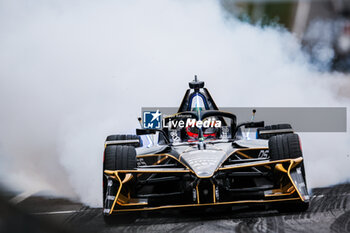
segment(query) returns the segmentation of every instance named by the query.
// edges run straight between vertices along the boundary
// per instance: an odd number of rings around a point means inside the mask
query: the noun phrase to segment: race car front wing
[[[244,204],[253,204],[296,201],[299,202],[308,202],[309,198],[306,185],[301,167],[303,158],[279,160],[277,161],[270,161],[267,159],[250,159],[227,165],[224,164],[215,171],[214,175],[210,177],[200,178],[187,166],[173,168],[165,161],[172,161],[181,162],[169,154],[156,154],[145,156],[154,158],[157,162],[152,166],[140,166],[134,170],[105,170],[104,173],[107,179],[107,188],[104,203],[104,214],[109,215],[119,212],[153,210],[171,208],[206,206]]]

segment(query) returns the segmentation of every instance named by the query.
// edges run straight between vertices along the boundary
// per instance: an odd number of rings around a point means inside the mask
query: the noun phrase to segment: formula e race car
[[[298,135],[294,133],[292,127],[288,124],[264,126],[264,122],[249,121],[237,124],[236,117],[233,113],[220,111],[203,82],[196,79],[188,84],[191,88],[187,90],[177,113],[162,118],[164,123],[160,129],[144,128],[136,129],[136,135],[109,135],[105,142],[103,169],[103,212],[106,220],[111,215],[122,212],[166,209],[167,208],[196,207],[203,206],[256,205],[272,206],[281,211],[305,211],[310,203],[306,183],[302,152]],[[254,137],[247,137],[247,131],[254,132]]]

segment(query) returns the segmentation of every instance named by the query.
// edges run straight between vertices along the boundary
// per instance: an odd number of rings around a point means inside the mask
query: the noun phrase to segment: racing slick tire
[[[110,145],[105,148],[104,162],[104,170],[130,170],[135,168],[136,164],[136,151],[134,147],[133,146],[125,145]]]
[[[106,141],[110,141],[127,140],[132,140],[136,139],[140,141],[137,143],[129,143],[124,145],[128,145],[136,147],[140,147],[142,146],[142,142],[141,137],[137,135],[125,134],[120,134],[116,135],[111,135],[107,136]],[[118,145],[122,145],[124,144],[120,144]]]
[[[268,143],[269,149],[269,155],[271,160],[277,160],[295,158],[302,157],[302,152],[300,144],[299,137],[297,134],[292,133],[290,134],[285,134],[273,136],[269,139]]]
[[[285,134],[273,136],[269,139],[268,143],[270,160],[272,161],[279,160],[303,157],[302,152],[299,136],[296,134],[293,133],[289,134]],[[275,205],[280,212],[302,212],[307,210],[309,206],[309,202],[297,202],[299,203],[288,204],[284,203]],[[301,163],[301,170],[304,180],[306,188],[307,189],[306,181],[305,176],[305,170],[303,160]]]
[[[288,129],[292,130],[292,128],[290,124],[278,124],[276,125],[272,125],[266,126],[262,128],[258,128],[257,131],[259,140],[260,139],[266,139],[266,140],[274,136],[279,135],[275,133],[270,133],[260,134],[261,131],[264,131]],[[293,132],[288,132],[286,133],[278,133],[281,134],[289,134]]]
[[[292,134],[285,134],[273,136],[269,139],[268,143],[270,160],[273,161],[277,160],[290,159],[301,157],[303,157],[302,150],[299,137],[298,134],[290,133]],[[301,168],[303,177],[306,182],[305,176],[305,173],[304,164],[302,160],[301,164]]]
[[[104,153],[103,170],[131,170],[135,168],[136,166],[136,151],[134,146],[126,145],[108,145],[105,149]],[[108,182],[107,178],[103,173],[103,203],[106,199],[107,191],[107,182]],[[104,219],[107,224],[111,223],[112,219],[113,219],[112,216],[107,215],[103,215]]]

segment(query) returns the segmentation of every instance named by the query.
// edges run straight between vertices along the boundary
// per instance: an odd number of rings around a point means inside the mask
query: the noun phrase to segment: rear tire
[[[260,131],[276,130],[285,129],[292,129],[291,125],[289,124],[278,124],[276,125],[272,125],[266,126],[262,128],[258,128],[257,133],[258,131],[258,138],[261,139],[266,139],[266,140],[274,136],[279,135],[275,133],[260,134]],[[283,133],[286,134],[292,134],[290,133]]]
[[[137,143],[129,143],[124,145],[128,145],[136,147],[140,147],[142,146],[142,142],[141,137],[137,135],[125,134],[120,134],[116,135],[111,135],[107,136],[106,141],[110,141],[127,140],[132,140],[136,139],[140,141]]]

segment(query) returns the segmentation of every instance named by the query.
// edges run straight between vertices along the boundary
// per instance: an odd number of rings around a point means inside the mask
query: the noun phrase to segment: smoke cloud
[[[205,82],[217,104],[223,106],[349,106],[349,99],[339,95],[339,88],[348,84],[343,74],[333,73],[320,73],[318,68],[310,64],[299,43],[292,34],[280,28],[254,26],[227,16],[217,1],[143,0],[120,1],[104,0],[45,1],[3,0],[0,4],[0,163],[1,182],[19,190],[51,190],[56,194],[74,197],[91,206],[101,206],[102,151],[106,135],[118,133],[133,133],[138,124],[137,120],[142,106],[178,106],[188,84],[196,73]],[[309,187],[332,185],[349,179],[349,134],[343,133],[327,134],[302,134],[302,138],[306,163],[306,169]]]

